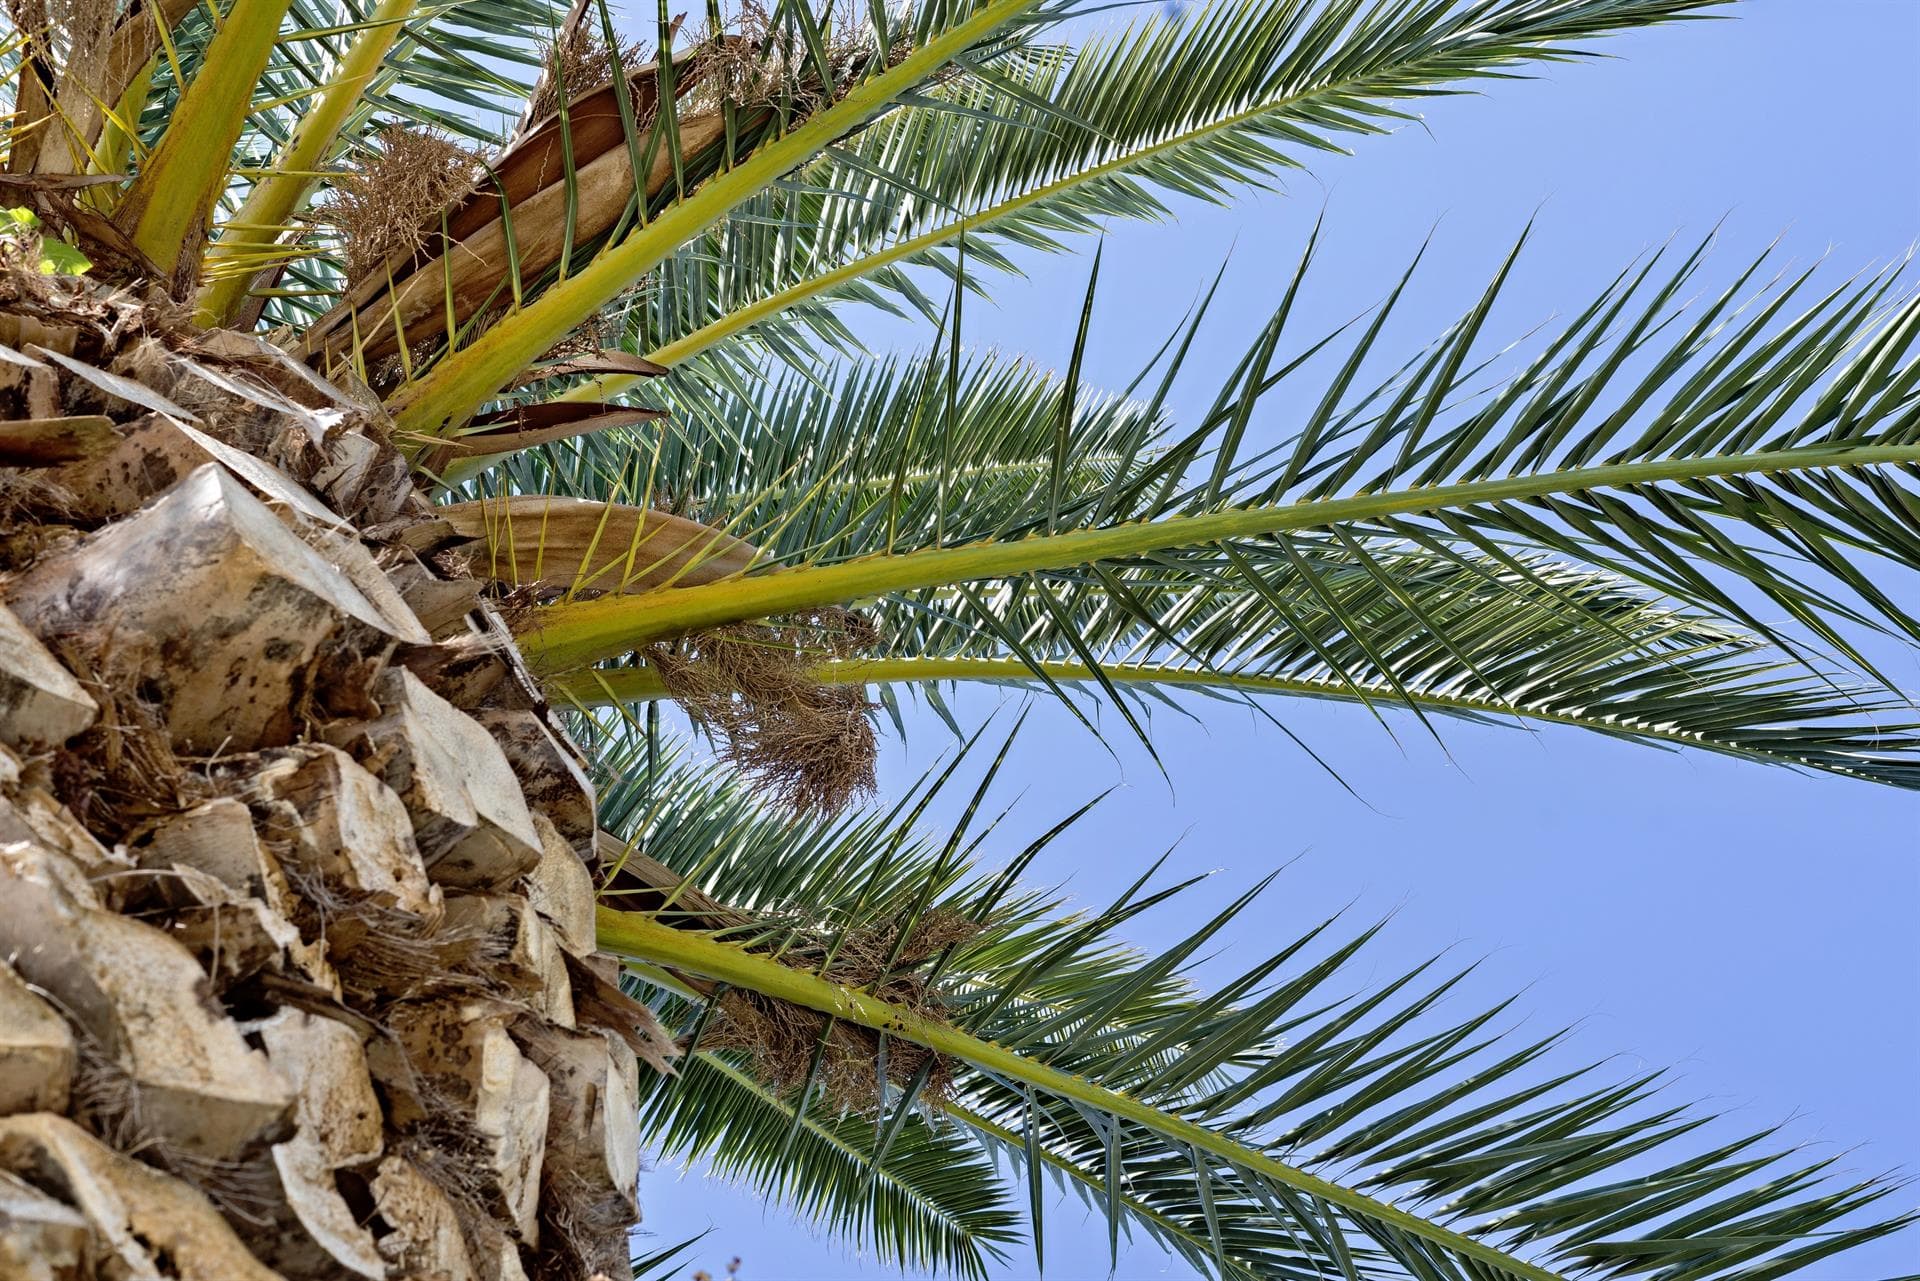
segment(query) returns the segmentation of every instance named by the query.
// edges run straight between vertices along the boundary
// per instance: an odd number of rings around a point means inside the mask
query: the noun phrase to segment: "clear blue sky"
[[[1224,964],[1252,961],[1260,945],[1353,899],[1361,917],[1398,909],[1375,957],[1385,975],[1449,946],[1490,957],[1463,1002],[1528,989],[1519,1004],[1535,1030],[1584,1019],[1577,1049],[1622,1065],[1678,1065],[1679,1095],[1708,1099],[1752,1125],[1789,1119],[1793,1137],[1853,1149],[1843,1163],[1862,1172],[1920,1165],[1920,798],[1856,783],[1620,744],[1570,731],[1442,726],[1451,759],[1409,722],[1394,740],[1355,708],[1300,703],[1277,710],[1366,797],[1357,801],[1246,711],[1197,704],[1203,725],[1163,713],[1154,722],[1172,789],[1117,728],[1117,762],[1057,707],[1037,706],[1007,775],[1028,788],[999,855],[1116,780],[1126,785],[1035,872],[1095,901],[1178,838],[1183,869],[1226,869],[1184,908],[1132,931],[1146,948],[1176,937],[1245,883],[1299,854]],[[1535,243],[1489,333],[1517,337],[1531,324],[1579,303],[1643,248],[1727,220],[1713,280],[1779,233],[1790,253],[1850,270],[1903,254],[1920,230],[1920,0],[1750,0],[1726,22],[1667,28],[1606,43],[1618,60],[1549,70],[1545,78],[1431,106],[1427,122],[1290,179],[1286,195],[1246,199],[1228,211],[1182,204],[1177,225],[1117,227],[1109,236],[1085,379],[1122,385],[1231,250],[1210,359],[1222,372],[1268,313],[1315,216],[1328,214],[1314,323],[1341,320],[1380,297],[1430,228],[1439,230],[1399,331],[1408,352],[1475,297],[1525,219],[1539,209]],[[746,1192],[666,1166],[642,1176],[647,1225],[665,1243],[713,1226],[697,1262],[719,1276],[728,1254],[743,1255],[742,1281],[888,1276]],[[998,308],[969,305],[966,338],[1065,363],[1086,261],[1037,259],[1026,282],[997,281]],[[1048,1278],[1072,1281],[1107,1275],[1104,1226],[1074,1200],[1048,1218]],[[952,739],[929,714],[888,747],[882,788],[896,796]],[[1840,1281],[1920,1271],[1920,1234],[1907,1233],[1809,1275]],[[1189,1275],[1147,1245],[1122,1256],[1120,1278]],[[977,691],[956,705],[976,721],[1004,701],[999,691]],[[1902,653],[1892,674],[1920,689],[1920,661]],[[1032,1277],[1032,1255],[1015,1253],[1002,1278]],[[1190,395],[1210,394],[1209,368],[1190,382]]]

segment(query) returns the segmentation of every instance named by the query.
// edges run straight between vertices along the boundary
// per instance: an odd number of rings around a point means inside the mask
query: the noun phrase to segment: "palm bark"
[[[529,1278],[624,1274],[635,1203],[637,1073],[670,1069],[671,1041],[593,954],[594,794],[499,619],[455,558],[414,554],[429,514],[379,412],[251,336],[186,328],[172,312],[7,269],[0,284],[0,460],[0,549],[0,1274],[40,1277]]]

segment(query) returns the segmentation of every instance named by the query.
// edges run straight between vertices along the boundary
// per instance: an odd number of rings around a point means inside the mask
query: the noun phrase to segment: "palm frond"
[[[962,63],[956,79],[928,89],[753,200],[660,266],[658,282],[628,313],[632,347],[670,365],[744,331],[770,350],[802,359],[819,344],[849,341],[833,305],[853,301],[938,316],[910,267],[930,266],[979,287],[984,271],[1014,271],[1017,251],[1055,252],[1114,219],[1163,219],[1166,195],[1223,203],[1249,186],[1264,186],[1312,155],[1341,151],[1340,138],[1380,133],[1411,119],[1406,104],[1470,90],[1477,79],[1523,77],[1527,67],[1583,57],[1587,40],[1699,14],[1711,6],[1680,0],[1506,0],[1462,6],[1451,0],[1385,5],[1356,0],[1310,6],[1293,0],[1219,0],[1178,16],[1158,12],[1065,48],[1031,45],[990,63]],[[632,386],[603,380],[581,396]],[[951,251],[965,237],[964,262]]]
[[[1563,722],[1661,745],[1685,745],[1914,786],[1920,739],[1907,701],[1802,664],[1750,626],[1727,622],[1717,599],[1677,606],[1618,569],[1579,564],[1580,547],[1556,543],[1548,556],[1516,529],[1462,544],[1411,532],[1338,528],[1157,549],[1149,556],[1005,577],[968,592],[942,582],[877,596],[865,609],[886,640],[877,667],[856,663],[815,673],[822,681],[1024,679],[1056,690],[1073,683],[1118,696],[1156,686],[1201,686],[1243,694],[1292,693],[1431,712]],[[511,462],[488,487],[673,505],[756,542],[774,564],[851,567],[879,549],[895,556],[986,541],[1027,548],[1061,492],[1079,521],[1090,510],[1109,525],[1236,506],[1245,499],[1231,457],[1202,458],[1195,433],[1173,438],[1154,404],[1088,393],[1076,397],[1067,453],[1056,458],[1054,421],[1066,387],[1024,364],[979,356],[953,371],[937,355],[758,383],[705,377],[725,365],[710,360],[647,391],[666,425],[536,451]],[[566,676],[560,688],[587,705],[661,693],[657,676],[632,667]],[[1214,474],[1231,478],[1209,498]]]
[[[974,861],[1004,822],[977,791],[968,811],[993,816],[941,838],[912,826],[951,771],[929,780],[892,811],[799,825],[767,814],[736,790],[691,768],[658,773],[641,800],[637,782],[608,779],[605,820],[644,820],[648,852],[707,894],[754,901],[754,930],[731,929],[732,943],[649,924],[646,915],[603,911],[603,944],[645,960],[768,992],[951,1054],[954,1080],[940,1096],[922,1096],[953,1143],[976,1142],[1019,1169],[1036,1161],[1103,1208],[1196,1264],[1234,1277],[1565,1276],[1764,1278],[1901,1229],[1913,1216],[1862,1214],[1899,1186],[1782,1145],[1771,1130],[1735,1131],[1668,1097],[1659,1072],[1620,1077],[1567,1056],[1560,1032],[1523,1038],[1498,1030],[1512,1003],[1447,1012],[1468,966],[1445,967],[1439,957],[1356,991],[1346,974],[1379,929],[1307,922],[1270,955],[1208,994],[1186,976],[1227,923],[1259,911],[1256,887],[1157,957],[1142,957],[1115,940],[1116,929],[1188,885],[1132,885],[1103,910],[1074,916],[1052,895],[1018,889],[1017,875],[1050,834],[996,873]],[[941,996],[937,1019],[813,978],[802,940],[909,922],[938,912],[966,914],[978,931],[919,967]],[[698,989],[656,990],[691,1024],[702,1005]],[[718,1109],[685,1114],[680,1143],[725,1120]],[[893,1109],[849,1132],[871,1139]],[[766,1187],[782,1167],[774,1161],[750,1176]],[[729,1061],[739,1071],[766,1070],[749,1055]],[[794,1179],[827,1179],[809,1164],[795,1166]]]
[[[330,0],[301,0],[292,6],[263,72],[253,82],[250,114],[230,153],[215,222],[227,242],[209,263],[215,285],[249,282],[260,271],[274,268],[289,286],[268,297],[263,313],[273,323],[304,324],[324,310],[324,297],[341,287],[334,232],[317,217],[309,197],[326,189],[329,175],[354,164],[370,135],[387,123],[422,125],[487,148],[503,142],[543,66],[542,42],[549,41],[568,7],[557,0],[468,0],[458,5]],[[182,84],[196,81],[212,28],[201,11],[188,15],[175,38],[177,61],[162,60],[139,115],[144,146],[153,148],[173,119]],[[296,145],[317,106],[328,116],[319,147]],[[291,186],[295,198],[263,203],[250,198],[267,183]]]
[[[1920,629],[1854,562],[1859,555],[1915,564],[1914,508],[1899,479],[1920,460],[1920,364],[1911,351],[1920,302],[1895,270],[1838,287],[1786,322],[1778,315],[1811,273],[1762,292],[1767,304],[1742,312],[1732,304],[1759,264],[1691,315],[1677,296],[1700,263],[1700,253],[1649,286],[1652,264],[1623,276],[1514,377],[1475,395],[1477,337],[1512,263],[1510,259],[1476,308],[1439,343],[1365,395],[1349,391],[1378,336],[1387,308],[1351,343],[1291,443],[1242,456],[1259,401],[1300,374],[1332,340],[1323,337],[1275,368],[1293,291],[1198,428],[1099,489],[1080,494],[1063,510],[1048,487],[1008,517],[995,540],[774,573],[663,597],[572,605],[568,624],[547,621],[546,642],[574,662],[662,626],[701,626],[798,607],[817,596],[838,599],[1059,570],[1088,562],[1125,563],[1224,540],[1261,540],[1268,563],[1290,563],[1293,535],[1339,530],[1385,533],[1436,549],[1492,546],[1486,531],[1587,560],[1676,597],[1722,612],[1788,645],[1699,570],[1702,564],[1738,575],[1845,653],[1834,622],[1866,620],[1869,611],[1912,635]],[[1795,559],[1839,581],[1831,591],[1806,582],[1790,568]],[[1758,552],[1730,541],[1733,530],[1776,547]]]
[[[894,1267],[943,1271],[959,1277],[985,1277],[987,1264],[1003,1257],[1005,1245],[1017,1239],[1017,1220],[984,1153],[956,1137],[953,1126],[920,1115],[910,1117],[875,1164],[876,1128],[869,1118],[818,1107],[796,1120],[796,1103],[755,1079],[737,1051],[711,1051],[694,1055],[676,1080],[649,1081],[642,1114],[642,1138],[651,1151],[680,1160],[702,1162],[717,1177],[747,1184],[784,1203],[797,1217]]]

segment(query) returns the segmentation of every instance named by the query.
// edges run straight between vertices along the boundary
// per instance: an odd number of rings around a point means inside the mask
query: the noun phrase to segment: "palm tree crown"
[[[1448,959],[1350,981],[1380,924],[1298,920],[1270,929],[1259,960],[1212,991],[1188,973],[1240,920],[1270,917],[1268,876],[1164,952],[1128,947],[1126,925],[1193,886],[1175,859],[1088,911],[1021,879],[1084,808],[996,863],[998,820],[981,812],[1012,737],[980,729],[904,798],[874,798],[876,713],[955,682],[995,682],[1107,708],[1152,751],[1148,708],[1198,692],[1272,713],[1288,697],[1498,724],[1560,723],[1639,743],[1920,789],[1920,714],[1862,635],[1920,642],[1920,615],[1887,582],[1920,564],[1920,299],[1904,263],[1837,282],[1758,253],[1710,286],[1704,241],[1650,251],[1514,347],[1487,320],[1530,263],[1524,233],[1432,341],[1408,350],[1387,335],[1422,257],[1406,262],[1386,299],[1328,332],[1299,319],[1324,280],[1315,230],[1202,413],[1185,417],[1210,287],[1126,386],[1094,387],[1082,372],[1102,263],[1095,249],[1065,370],[960,344],[963,310],[1027,254],[1077,251],[1110,224],[1164,219],[1180,198],[1221,203],[1409,119],[1422,101],[1592,54],[1618,32],[1712,16],[1721,0],[1229,0],[1129,16],[1087,35],[1077,0],[950,0],[822,8],[797,0],[660,18],[634,46],[605,0],[143,1],[123,6],[24,4],[0,54],[15,106],[1,139],[7,263],[134,292],[196,334],[254,333],[381,428],[435,508],[364,514],[362,534],[440,582],[430,633],[477,610],[540,685],[521,701],[564,720],[590,760],[599,945],[637,996],[675,1037],[676,1067],[639,1076],[640,1135],[652,1153],[702,1159],[892,1264],[972,1276],[1044,1239],[1047,1180],[1076,1191],[1120,1233],[1141,1233],[1203,1272],[1238,1278],[1766,1281],[1908,1226],[1897,1182],[1794,1150],[1763,1125],[1727,1140],[1651,1073],[1576,1060],[1563,1037],[1506,1032],[1507,1002],[1463,1013],[1445,1002],[1469,969]],[[925,322],[925,349],[872,356],[848,323],[855,304]],[[678,702],[723,761],[662,726],[662,704]],[[94,383],[112,401],[163,413],[127,381]],[[952,797],[963,817],[937,833],[926,815]],[[13,326],[0,355],[41,365]]]

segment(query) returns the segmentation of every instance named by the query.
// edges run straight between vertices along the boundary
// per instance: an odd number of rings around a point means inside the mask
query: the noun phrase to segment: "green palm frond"
[[[1517,569],[1489,558],[1468,565],[1409,546],[1347,540],[1299,550],[1307,569],[1250,593],[1227,557],[1168,557],[1151,571],[1016,585],[990,596],[949,603],[930,593],[869,611],[889,640],[886,657],[824,661],[810,675],[821,683],[875,685],[984,681],[1060,691],[1063,687],[1128,699],[1142,719],[1156,701],[1185,690],[1249,700],[1269,695],[1317,698],[1493,723],[1536,722],[1569,725],[1656,746],[1695,748],[1920,788],[1920,729],[1909,706],[1865,689],[1847,694],[1781,660],[1751,635],[1653,603],[1613,576],[1518,554]],[[557,695],[584,707],[669,697],[658,673],[641,665],[587,671],[558,679]],[[1113,602],[1118,591],[1160,620],[1152,629]]]
[[[915,1114],[893,1137],[879,1166],[875,1167],[876,1127],[869,1118],[817,1108],[797,1122],[795,1102],[756,1080],[738,1052],[715,1051],[694,1055],[676,1080],[650,1082],[642,1113],[642,1138],[651,1150],[678,1160],[702,1162],[716,1176],[743,1183],[781,1200],[812,1225],[865,1250],[889,1266],[942,1270],[961,1277],[984,1277],[984,1263],[1004,1257],[1004,1246],[1018,1240],[1017,1219],[985,1154],[956,1134],[954,1126]]]
[[[1018,1217],[988,1156],[948,1121],[919,1113],[907,1119],[876,1162],[877,1130],[871,1119],[815,1104],[800,1118],[796,1101],[753,1076],[751,1059],[737,1050],[706,1050],[683,1062],[679,1078],[643,1081],[642,1130],[649,1149],[663,1158],[703,1163],[718,1176],[749,1185],[850,1246],[871,1251],[886,1264],[977,1277],[1018,1238]],[[672,743],[658,744],[650,765],[646,738],[616,722],[595,752],[603,827],[622,834],[643,832],[647,852],[681,867],[703,865],[713,886],[724,886],[738,903],[805,903],[824,898],[824,887],[810,872],[845,867],[849,858],[894,840],[904,812],[923,806],[937,787],[889,813],[861,813],[834,822],[794,823],[738,789],[713,784],[707,771]],[[728,850],[764,848],[782,841],[801,853],[778,880],[751,881],[752,869],[732,864]],[[916,852],[880,890],[888,902],[911,896],[912,878],[927,872],[916,837]],[[646,993],[690,1033],[700,1010],[670,991]]]
[[[1920,738],[1907,700],[1810,669],[1752,624],[1727,620],[1724,601],[1608,563],[1596,568],[1575,539],[1541,545],[1518,527],[1467,540],[1367,525],[1155,547],[1151,555],[1003,577],[970,590],[942,581],[864,598],[887,643],[876,667],[857,663],[817,672],[826,681],[1026,679],[1056,690],[1071,683],[1118,696],[1163,685],[1329,697],[1431,713],[1531,718],[1914,786]],[[1064,384],[1028,366],[985,355],[949,371],[943,356],[861,365],[842,375],[792,373],[763,383],[712,375],[731,366],[710,359],[647,390],[647,401],[670,414],[666,426],[539,450],[507,464],[499,488],[675,505],[760,544],[773,564],[855,569],[884,548],[903,564],[916,552],[975,544],[1030,548],[1064,495],[1060,524],[1114,528],[1208,511],[1232,512],[1271,481],[1273,453],[1242,463],[1223,452],[1253,401],[1229,388],[1215,402],[1228,430],[1172,435],[1155,403],[1079,393],[1063,451],[1059,451]],[[567,676],[561,688],[584,704],[657,696],[663,687],[643,668]],[[1405,390],[1391,381],[1328,416],[1357,424]]]
[[[541,48],[567,10],[558,0],[467,0],[454,6],[414,0],[303,0],[289,5],[263,69],[253,78],[224,63],[213,74],[222,85],[250,86],[245,122],[228,150],[196,148],[208,164],[225,160],[212,227],[228,240],[213,262],[209,282],[230,292],[207,321],[229,319],[255,274],[271,268],[279,273],[264,312],[273,323],[303,324],[325,308],[320,300],[341,286],[330,237],[314,221],[307,197],[324,189],[331,175],[352,164],[363,137],[385,122],[425,125],[482,146],[498,145],[518,114],[544,63]],[[204,7],[188,11],[127,107],[137,170],[174,125],[185,93],[201,78],[217,26]],[[267,211],[248,199],[266,182],[289,188]],[[317,107],[325,123],[302,147],[295,144]]]
[[[753,930],[730,929],[727,943],[650,923],[646,915],[602,912],[602,944],[648,962],[778,995],[952,1054],[955,1076],[947,1092],[919,1099],[938,1119],[891,1104],[847,1133],[870,1140],[902,1116],[894,1145],[937,1125],[957,1153],[976,1143],[1031,1176],[1036,1162],[1103,1209],[1201,1267],[1236,1277],[1557,1277],[1762,1278],[1900,1229],[1912,1216],[1861,1214],[1898,1187],[1780,1145],[1771,1130],[1738,1133],[1667,1097],[1660,1072],[1613,1079],[1600,1067],[1565,1061],[1561,1033],[1525,1038],[1497,1030],[1511,1002],[1450,1014],[1445,1005],[1468,969],[1431,961],[1356,991],[1346,973],[1380,927],[1351,931],[1334,919],[1313,924],[1210,994],[1186,976],[1227,923],[1259,911],[1256,888],[1158,956],[1146,958],[1115,941],[1117,928],[1191,884],[1129,887],[1105,910],[1074,916],[1054,896],[1019,890],[1015,879],[1050,833],[997,873],[974,862],[1004,822],[998,815],[940,838],[912,827],[952,770],[924,784],[892,811],[796,825],[693,768],[661,770],[649,784],[609,779],[602,819],[643,824],[648,853],[714,897],[755,902]],[[798,939],[915,921],[937,912],[966,914],[979,931],[926,964],[943,1002],[937,1019],[814,979]],[[707,1106],[676,1111],[675,1143],[691,1146],[762,1089],[722,1071]],[[802,1201],[834,1185],[833,1162],[811,1159],[744,1167],[742,1176]],[[702,1005],[697,989],[670,981],[652,993],[693,1026]],[[881,1212],[835,1203],[850,1225]],[[988,814],[983,781],[967,811]],[[725,1060],[740,1072],[757,1066],[749,1055]],[[895,1174],[891,1143],[878,1173]]]
[[[1320,412],[1279,451],[1243,467],[1243,502],[1284,501],[1296,512],[1322,511],[1324,527],[1372,530],[1452,550],[1506,537],[1601,565],[1663,593],[1721,612],[1797,651],[1786,632],[1765,625],[1725,584],[1737,580],[1830,646],[1864,663],[1839,628],[1867,622],[1920,638],[1920,623],[1882,590],[1870,565],[1920,567],[1920,507],[1910,493],[1920,454],[1920,298],[1901,263],[1816,292],[1816,270],[1789,271],[1753,287],[1771,256],[1757,258],[1728,288],[1689,300],[1708,241],[1665,269],[1666,249],[1623,273],[1517,373],[1489,395],[1474,396],[1466,381],[1483,322],[1504,286],[1511,257],[1473,310],[1392,384],[1380,386],[1344,413]],[[1221,413],[1239,413],[1268,392],[1257,375]],[[1372,328],[1348,354],[1348,367],[1369,355]]]
[[[1167,195],[1224,203],[1241,189],[1265,184],[1317,152],[1339,152],[1341,137],[1378,133],[1410,119],[1404,104],[1469,90],[1476,79],[1524,76],[1526,67],[1580,57],[1591,39],[1698,14],[1710,7],[1687,0],[1497,0],[1465,6],[1446,0],[1380,6],[1361,0],[1312,5],[1293,0],[1220,0],[1179,16],[1155,13],[1067,48],[1034,46],[928,90],[750,202],[660,267],[659,283],[630,313],[630,343],[664,363],[676,363],[752,326],[755,340],[800,360],[820,342],[849,341],[830,304],[854,300],[938,316],[908,267],[934,266],[946,274],[1016,270],[1015,251],[1056,251],[1114,218],[1162,220]],[[964,263],[950,251],[965,236]]]
[[[768,372],[706,357],[635,391],[632,401],[666,413],[657,430],[609,432],[544,446],[509,457],[463,491],[468,499],[503,493],[538,493],[671,507],[750,540],[777,563],[836,563],[888,546],[902,551],[993,536],[1022,513],[1049,474],[1062,393],[1060,381],[1028,361],[989,352],[951,366],[944,355],[887,356],[838,366]],[[1074,405],[1069,483],[1075,493],[1100,488],[1123,473],[1165,434],[1166,425],[1155,408],[1120,396],[1088,393]]]
[[[645,635],[759,616],[821,602],[1058,571],[1088,563],[1134,564],[1177,550],[1239,540],[1264,549],[1252,568],[1292,564],[1296,536],[1373,532],[1431,547],[1439,556],[1514,540],[1584,560],[1726,616],[1797,650],[1708,577],[1703,565],[1741,576],[1834,647],[1851,652],[1834,627],[1874,612],[1906,632],[1920,630],[1855,564],[1858,555],[1920,563],[1902,474],[1920,460],[1920,364],[1911,351],[1920,303],[1895,270],[1832,289],[1797,317],[1780,318],[1812,272],[1760,292],[1762,304],[1735,306],[1758,263],[1731,288],[1694,306],[1677,298],[1701,260],[1697,251],[1675,272],[1655,278],[1652,263],[1624,275],[1515,376],[1477,394],[1479,331],[1508,274],[1510,259],[1476,308],[1441,341],[1370,392],[1352,392],[1392,303],[1342,352],[1320,337],[1279,363],[1293,289],[1200,426],[1098,489],[1063,495],[1064,485],[1039,485],[993,540],[810,566],[659,596],[577,604],[552,612],[536,645],[552,667],[620,652]],[[1283,385],[1298,396],[1303,420],[1291,442],[1248,453],[1260,403]],[[1809,584],[1791,569],[1795,557],[1840,581],[1831,591]],[[1320,386],[1298,387],[1317,353],[1337,363]],[[1737,543],[1757,535],[1762,551]]]

